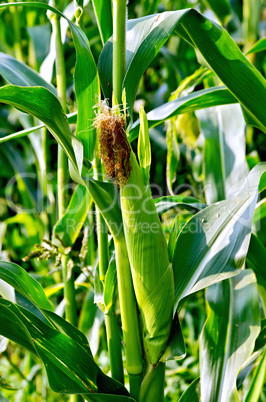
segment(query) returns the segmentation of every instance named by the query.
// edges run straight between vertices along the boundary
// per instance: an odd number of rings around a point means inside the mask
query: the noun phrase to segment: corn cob
[[[170,333],[173,309],[173,278],[172,269],[169,263],[166,240],[151,195],[149,186],[145,185],[142,171],[128,142],[125,130],[125,120],[124,115],[120,115],[105,106],[101,112],[96,118],[95,125],[101,126],[101,135],[99,139],[101,156],[108,174],[120,187],[121,206],[126,242],[131,268],[134,289],[143,324],[143,337],[145,353],[149,362],[156,365],[165,350]]]

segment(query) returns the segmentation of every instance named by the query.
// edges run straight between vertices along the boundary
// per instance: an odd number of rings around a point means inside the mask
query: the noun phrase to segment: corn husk
[[[166,347],[170,332],[172,320],[173,304],[173,278],[172,269],[169,263],[166,240],[150,192],[149,187],[144,185],[143,176],[134,154],[131,150],[130,164],[132,169],[128,182],[121,190],[121,204],[123,221],[128,252],[132,273],[133,283],[138,305],[140,310],[143,322],[144,340],[144,346],[149,361],[154,365],[158,362]]]
[[[100,154],[105,166],[105,171],[120,189],[121,207],[126,243],[131,269],[134,289],[143,324],[143,340],[146,357],[150,363],[156,365],[165,351],[171,328],[173,310],[174,290],[172,269],[169,263],[166,240],[161,225],[151,194],[149,185],[147,185],[147,174],[149,167],[149,163],[140,167],[137,162],[135,155],[128,142],[125,130],[125,117],[121,114],[117,114],[117,110],[113,110],[104,106],[95,119],[95,126],[100,129],[99,142]],[[143,161],[148,160],[145,153],[139,150],[139,155],[143,156]],[[142,139],[144,144],[145,134]]]

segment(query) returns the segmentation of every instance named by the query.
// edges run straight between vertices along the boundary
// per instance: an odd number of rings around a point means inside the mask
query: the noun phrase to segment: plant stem
[[[124,379],[122,355],[120,333],[117,322],[115,314],[110,313],[105,315],[105,321],[106,327],[108,348],[110,364],[111,374],[112,378],[124,383]],[[107,226],[102,215],[96,206],[96,214],[97,232],[98,244],[99,266],[99,272],[100,280],[104,283],[105,277],[108,267],[109,263],[108,240],[108,231]],[[100,158],[97,156],[95,157],[94,174],[95,179],[101,179],[102,173],[102,167]]]
[[[56,57],[56,70],[57,88],[58,96],[65,113],[67,111],[66,92],[66,78],[63,45],[61,39],[60,17],[52,13],[51,17],[51,21],[55,37]],[[66,320],[75,325],[77,324],[74,278],[72,272],[69,276],[67,267],[68,259],[67,255],[62,257],[64,288],[64,296],[66,304]],[[65,194],[66,187],[68,183],[68,161],[62,147],[59,144],[58,149],[58,216],[61,220],[67,206],[67,200]]]
[[[119,241],[115,240],[115,246],[117,270],[118,288],[120,305],[122,326],[124,343],[125,343],[126,367],[129,376],[130,388],[130,393],[133,398],[137,399],[139,394],[140,385],[142,380],[143,366],[142,349],[138,317],[137,306],[134,292],[127,250],[124,236],[120,236]]]
[[[108,347],[110,362],[111,377],[119,381],[122,385],[124,382],[124,375],[122,358],[121,349],[121,337],[116,316],[114,311],[113,313],[109,313],[105,315],[105,320],[107,336]]]
[[[24,62],[23,51],[22,52],[21,27],[21,18],[19,9],[15,6],[11,6],[10,9],[10,13],[12,14],[12,18],[14,37],[14,47],[15,55],[16,59],[20,61],[20,62]],[[12,3],[12,0],[7,1]]]
[[[117,271],[118,287],[123,335],[125,345],[126,363],[126,368],[129,376],[130,388],[130,393],[133,398],[138,399],[143,370],[142,347],[140,333],[137,306],[133,286],[130,267],[124,233],[120,233],[119,240],[115,238],[115,247]],[[122,101],[122,86],[125,73],[126,61],[125,57],[126,39],[126,0],[113,0],[113,89],[115,102],[120,105]]]
[[[157,367],[151,364],[149,365],[142,383],[141,386],[139,398],[139,402],[147,402],[151,401],[156,402],[164,402],[164,391],[165,369],[165,363],[159,363]]]
[[[113,0],[113,25],[114,29],[113,34],[113,88],[114,94],[118,104],[121,104],[122,98],[122,85],[125,73],[126,64],[125,61],[125,54],[126,32],[126,0]]]

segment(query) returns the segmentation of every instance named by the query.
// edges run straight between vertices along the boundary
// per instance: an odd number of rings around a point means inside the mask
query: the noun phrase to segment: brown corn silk
[[[94,125],[98,130],[98,137],[100,148],[100,154],[107,174],[118,186],[123,187],[129,179],[131,169],[130,162],[130,155],[131,149],[126,137],[125,126],[125,117],[121,114],[113,114],[113,110],[107,106],[103,106],[95,118]]]

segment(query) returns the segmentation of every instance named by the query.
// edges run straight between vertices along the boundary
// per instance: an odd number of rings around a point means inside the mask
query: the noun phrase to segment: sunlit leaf
[[[53,95],[57,96],[57,92],[55,88],[50,84],[43,79],[37,72],[32,69],[11,56],[0,52],[0,73],[8,83],[15,85],[22,86],[40,86],[44,87],[54,94]]]
[[[200,122],[200,127],[205,139],[204,146],[204,161],[203,165],[204,177],[205,195],[207,203],[210,204],[224,199],[241,188],[248,173],[248,168],[245,157],[245,123],[241,109],[239,105],[227,105],[213,108],[206,110],[201,110],[196,112]]]
[[[187,389],[183,394],[179,400],[178,402],[199,402],[200,400],[200,382],[199,384],[200,378],[198,378],[192,382]]]
[[[257,41],[246,53],[246,55],[248,55],[252,53],[256,53],[258,52],[265,51],[266,49],[266,37],[264,37]]]
[[[252,225],[253,216],[257,199],[260,178],[264,173],[266,168],[266,164],[261,163],[252,170],[247,178],[243,188],[236,198],[232,198],[212,205],[199,212],[185,225],[177,238],[173,258],[173,266],[175,286],[175,307],[186,296],[212,284],[235,275],[238,273],[237,268],[242,268],[244,263],[248,248]]]
[[[111,36],[113,32],[112,15],[112,5],[111,0],[94,0],[92,1],[97,21],[97,22],[102,41],[104,45]]]
[[[15,325],[11,325],[7,329],[1,322],[0,330],[3,335],[32,351],[35,349],[45,365],[50,385],[54,391],[64,393],[88,393],[92,392],[107,393],[111,393],[121,395],[128,395],[126,389],[119,383],[103,374],[99,367],[95,363],[88,348],[81,345],[68,336],[47,325],[36,316],[25,309],[3,299],[0,299],[0,304],[1,316],[7,309],[6,317],[10,322],[10,317],[15,316],[14,322],[18,323],[21,322],[20,327],[28,329],[19,335]],[[30,342],[26,343],[27,338],[27,331],[30,335]],[[64,353],[67,349],[68,353]]]
[[[224,281],[211,287],[207,290],[206,297],[208,301],[209,311],[207,319],[201,336],[200,345],[201,385],[201,396],[203,401],[215,400],[221,402],[227,402],[232,395],[236,387],[236,378],[241,367],[253,350],[256,338],[260,331],[260,316],[255,274],[250,270],[244,270],[238,275],[232,278],[228,281]]]
[[[65,115],[57,98],[49,91],[45,88],[41,87],[23,87],[8,85],[0,88],[0,102],[6,103],[11,105],[26,113],[32,114],[44,123],[54,136],[57,141],[61,144],[76,170],[81,171],[82,155],[82,144],[72,134]]]
[[[58,221],[54,227],[54,236],[66,247],[72,246],[76,240],[81,230],[87,216],[88,211],[92,204],[87,188],[83,186],[79,185],[75,189],[67,208],[67,209],[62,218]]]
[[[127,25],[126,46],[126,72],[123,85],[126,89],[127,98],[130,108],[132,108],[140,81],[143,74],[166,41],[174,31],[198,50],[212,69],[246,110],[258,127],[266,132],[266,120],[263,106],[266,101],[266,81],[258,71],[244,56],[229,34],[220,26],[193,9],[187,9],[170,12],[166,12],[128,21]],[[106,97],[110,98],[112,78],[112,37],[106,44],[101,55],[99,65],[99,72],[102,86]]]
[[[166,103],[165,104],[154,109],[147,114],[149,128],[156,126],[161,123],[170,118],[187,112],[191,112],[197,110],[223,104],[229,104],[237,102],[233,95],[224,87],[215,87],[197,91],[193,92],[193,93],[183,97]],[[138,137],[139,120],[137,120],[132,126],[130,130],[130,135],[129,140],[131,141]]]
[[[10,262],[0,261],[0,278],[16,289],[20,293],[25,297],[35,304],[37,307],[49,310],[52,310],[52,307],[45,295],[44,291],[40,284],[33,278],[21,267],[15,264]]]

